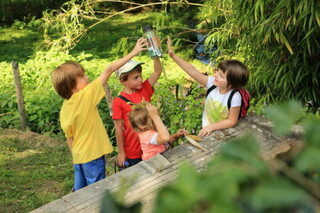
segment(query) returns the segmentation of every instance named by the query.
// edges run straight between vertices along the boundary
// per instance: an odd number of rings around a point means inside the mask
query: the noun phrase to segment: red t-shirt
[[[112,113],[113,111],[112,119],[116,120],[121,119],[125,122],[123,123],[124,127],[123,135],[124,141],[124,148],[127,158],[134,159],[142,157],[142,152],[139,138],[137,133],[133,129],[129,120],[129,114],[131,111],[131,106],[123,100],[117,97],[113,100],[112,107]],[[119,94],[130,100],[133,103],[139,103],[143,101],[151,102],[151,96],[153,95],[154,91],[148,80],[145,80],[142,84],[142,88],[134,93],[128,94],[123,91]]]

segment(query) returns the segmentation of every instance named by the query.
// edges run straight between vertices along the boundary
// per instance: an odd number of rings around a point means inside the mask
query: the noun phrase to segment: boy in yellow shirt
[[[105,95],[103,86],[109,78],[112,73],[117,70],[133,57],[137,55],[142,51],[146,49],[146,39],[140,38],[137,42],[134,48],[129,54],[107,66],[98,78],[89,83],[88,78],[85,74],[82,66],[75,62],[67,62],[57,67],[52,73],[52,80],[55,90],[61,97],[65,99],[60,112],[60,120],[61,126],[65,134],[69,148],[72,154],[74,169],[74,191],[78,190],[86,186],[105,178],[105,160],[104,155],[110,153],[113,149],[98,111],[97,106],[100,101]]]

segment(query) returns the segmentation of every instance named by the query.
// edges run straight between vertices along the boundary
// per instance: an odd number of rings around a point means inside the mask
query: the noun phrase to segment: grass
[[[0,205],[1,212],[28,212],[62,196],[70,192],[73,184],[73,178],[72,163],[68,149],[62,141],[39,135],[34,133],[28,132],[23,133],[16,130],[0,130],[0,196],[1,200]]]
[[[57,53],[41,58],[35,58],[34,54],[39,52],[42,43],[42,36],[41,31],[26,27],[17,26],[5,28],[0,28],[0,74],[0,78],[3,83],[0,87],[0,113],[17,111],[15,103],[15,93],[12,81],[10,61],[17,60],[20,64],[20,69],[24,91],[27,112],[29,116],[29,124],[41,127],[49,127],[53,125],[56,132],[58,123],[58,113],[61,101],[52,88],[49,75],[51,70],[65,60],[77,60],[83,65],[91,79],[97,76],[108,63],[122,56],[122,53],[116,53],[115,48],[117,41],[123,37],[128,37],[130,49],[134,46],[134,42],[143,34],[140,30],[143,25],[150,24],[150,20],[154,20],[156,14],[145,13],[132,15],[118,16],[91,29],[80,41],[76,47],[67,54]],[[71,157],[64,140],[41,139],[37,136],[24,138],[20,136],[22,132],[7,132],[0,128],[0,212],[27,212],[63,196],[71,191],[73,183],[73,173]],[[178,81],[186,77],[185,73],[166,56],[162,60],[169,80]],[[114,143],[113,125],[106,104],[102,103],[99,107],[100,113],[110,137]],[[143,66],[143,76],[147,78],[153,69],[153,64],[146,52],[135,58],[135,60],[146,62]],[[18,114],[14,116],[5,116],[1,117],[3,124],[14,128],[19,124]],[[112,76],[109,82],[114,97],[121,88],[116,77]],[[111,175],[114,169],[113,165],[115,152],[110,155],[107,170],[107,175]],[[43,75],[45,80],[39,89],[37,84]],[[166,79],[162,76],[158,84],[165,83]],[[199,61],[195,66],[200,67],[201,63]],[[44,121],[44,125],[37,125]],[[50,130],[43,128],[44,132]],[[57,134],[62,138],[61,132]]]
[[[1,61],[5,61],[9,62],[13,61],[17,61],[20,63],[25,63],[35,52],[37,46],[41,40],[41,32],[30,29],[18,29],[14,27],[9,28],[0,28],[0,55]]]

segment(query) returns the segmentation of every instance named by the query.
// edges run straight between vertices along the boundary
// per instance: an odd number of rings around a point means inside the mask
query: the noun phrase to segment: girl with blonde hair
[[[185,130],[181,129],[176,133],[172,135],[170,135],[168,130],[162,121],[158,113],[157,108],[149,103],[143,102],[142,103],[135,105],[132,110],[129,117],[131,124],[133,128],[138,134],[140,140],[142,152],[142,159],[145,160],[149,159],[156,155],[156,154],[164,152],[168,148],[168,143],[172,143],[188,133]]]

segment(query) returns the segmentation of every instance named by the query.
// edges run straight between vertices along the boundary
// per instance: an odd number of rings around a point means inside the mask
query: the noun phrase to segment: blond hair
[[[132,107],[132,111],[130,112],[129,119],[131,124],[133,128],[136,132],[140,132],[150,130],[156,130],[154,123],[150,117],[149,118],[148,112],[146,106],[149,103],[145,102],[140,102],[142,103],[137,104]],[[141,129],[142,126],[146,128]]]
[[[59,66],[51,73],[51,77],[53,84],[54,87],[56,91],[61,97],[65,99],[69,99],[72,95],[72,90],[77,87],[76,86],[77,82],[77,77],[82,76],[84,73],[84,68],[78,63],[73,61],[69,61],[64,63]]]

